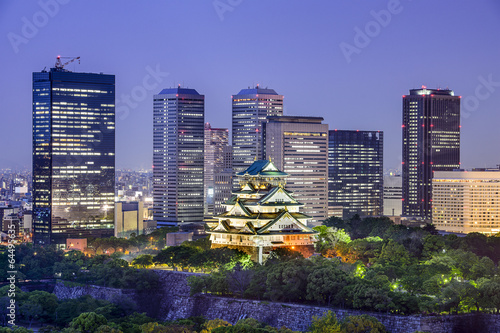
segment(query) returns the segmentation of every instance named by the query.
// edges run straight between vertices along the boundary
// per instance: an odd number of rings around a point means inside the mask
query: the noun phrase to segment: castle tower
[[[304,205],[293,198],[292,193],[285,189],[287,174],[278,170],[271,161],[263,160],[257,160],[243,172],[238,173],[240,189],[234,192],[232,197],[225,203],[226,211],[216,217],[219,221],[213,224],[210,232],[210,239],[213,247],[226,247],[238,249],[250,254],[252,259],[262,263],[265,256],[275,248],[284,247],[300,252],[306,257],[313,255],[317,232],[306,226],[308,221],[311,217],[300,212],[300,208]]]

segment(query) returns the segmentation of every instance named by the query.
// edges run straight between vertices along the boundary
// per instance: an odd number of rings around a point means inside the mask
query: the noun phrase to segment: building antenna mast
[[[59,55],[58,54],[57,59],[55,64],[55,68],[59,70],[63,70],[65,66],[77,60],[80,65],[80,57],[62,57]],[[70,59],[70,60],[64,63],[63,63],[61,59]]]

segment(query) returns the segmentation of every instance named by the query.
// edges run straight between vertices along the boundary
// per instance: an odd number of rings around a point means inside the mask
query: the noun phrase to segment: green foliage
[[[363,239],[357,239],[349,243],[340,242],[336,245],[335,249],[338,256],[341,257],[343,262],[354,263],[358,261],[362,261],[366,264],[372,261],[379,256],[381,250],[383,245],[382,239],[378,237],[370,237]]]
[[[266,290],[265,297],[273,301],[287,301],[291,302],[302,301],[306,299],[307,281],[308,276],[312,269],[313,265],[310,261],[303,259],[297,259],[283,262],[270,266],[267,274],[266,285]]]
[[[302,254],[299,252],[286,247],[279,247],[271,251],[265,263],[267,265],[273,265],[282,262],[297,259],[304,258]]]
[[[341,325],[342,329],[342,332],[357,333],[383,333],[387,332],[384,325],[379,322],[376,318],[366,315],[360,315],[358,316],[349,316],[343,320]]]
[[[33,330],[22,327],[15,326],[11,328],[7,327],[0,327],[0,333],[33,333]]]
[[[342,333],[341,325],[338,321],[335,314],[330,311],[328,311],[324,316],[320,317],[313,316],[311,327],[308,329],[312,333]]]
[[[386,244],[384,244],[382,248],[379,256],[377,262],[383,264],[389,264],[398,266],[403,267],[407,266],[411,263],[412,259],[409,253],[404,246],[390,239]]]
[[[376,318],[367,315],[351,316],[347,316],[343,321],[338,321],[335,314],[329,311],[322,317],[313,317],[313,321],[309,332],[314,333],[385,333],[387,332],[384,325],[379,322]]]
[[[320,304],[330,306],[330,305],[337,306],[344,305],[345,293],[345,287],[351,283],[350,279],[347,273],[338,268],[338,265],[334,264],[329,264],[312,271],[308,277],[307,290],[307,294],[306,298],[309,300],[316,301]]]
[[[91,333],[96,332],[99,327],[103,325],[107,325],[107,319],[102,315],[97,314],[93,312],[86,312],[81,314],[77,317],[72,320],[70,324],[70,328],[77,330],[83,333]]]
[[[147,268],[153,266],[153,256],[148,254],[143,254],[138,256],[132,260],[132,264],[134,267],[141,268]]]
[[[336,244],[339,242],[343,242],[347,244],[351,242],[350,236],[344,230],[326,226],[326,225],[319,226],[313,227],[314,230],[319,232],[318,238],[318,242],[316,244],[316,250],[321,253],[325,253],[328,249],[334,249]]]
[[[199,333],[210,333],[215,329],[219,327],[227,327],[232,325],[226,321],[219,319],[213,319],[215,320],[210,320],[204,323],[202,327],[204,329]]]

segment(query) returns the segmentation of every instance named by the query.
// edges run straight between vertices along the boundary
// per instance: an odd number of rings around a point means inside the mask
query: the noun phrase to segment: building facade
[[[128,238],[133,232],[136,236],[150,233],[156,229],[156,224],[152,218],[150,210],[146,207],[144,207],[144,203],[140,201],[134,202],[115,202],[115,229],[114,236],[120,238]]]
[[[464,233],[477,232],[487,234],[495,234],[500,232],[500,169],[484,170],[462,171],[452,171],[448,172],[440,171],[436,171],[432,180],[433,200],[433,211],[432,222],[435,226],[437,230],[459,233]]]
[[[33,225],[34,243],[39,244],[66,244],[66,238],[103,237],[113,235],[113,225],[115,170],[115,75],[70,72],[60,67],[52,70],[33,73]]]
[[[232,194],[233,184],[233,171],[230,167],[222,171],[215,174],[214,189],[214,215],[218,215],[224,212],[225,208],[224,203],[231,198]]]
[[[275,116],[267,117],[267,122],[263,124],[263,141],[265,149],[265,158],[271,160],[278,169],[282,170],[288,174],[287,183],[287,190],[293,193],[294,197],[304,204],[303,212],[312,217],[310,222],[312,226],[318,225],[328,217],[328,125],[322,123],[323,117]]]
[[[402,212],[402,179],[401,175],[387,175],[383,177],[384,190],[383,201],[384,208],[383,213],[386,216],[401,216]]]
[[[211,227],[210,236],[212,248],[221,247],[235,248],[249,253],[255,261],[262,263],[266,256],[275,248],[284,247],[300,252],[307,257],[313,254],[317,232],[307,226],[307,222],[311,217],[299,211],[305,205],[297,201],[285,188],[288,174],[280,171],[272,162],[265,160],[257,160],[246,170],[237,174],[240,187],[229,200],[225,203],[226,211],[216,217],[219,222],[212,224],[207,223]]]
[[[356,214],[363,216],[377,216],[383,214],[383,131],[329,130],[328,155],[328,194],[329,206],[342,206],[344,211],[344,218],[349,218]]]
[[[204,193],[203,185],[204,177],[204,95],[200,95],[196,90],[184,88],[179,87],[162,90],[159,94],[154,96],[153,115],[153,217],[159,226],[175,225],[179,223],[203,221]]]
[[[453,90],[428,89],[424,86],[420,89],[411,89],[409,95],[403,96],[403,108],[402,141],[403,155],[402,166],[403,188],[403,216],[431,219],[432,211],[432,177],[434,171],[451,171],[460,167],[460,96],[455,96]]]
[[[279,116],[283,115],[283,96],[276,93],[273,89],[261,88],[257,85],[254,89],[243,89],[236,95],[232,96],[232,123],[233,171],[236,173],[241,172],[248,168],[256,159],[262,159],[264,150],[262,140],[262,124],[268,116]]]
[[[204,216],[213,216],[215,207],[215,175],[223,171],[231,161],[228,161],[227,150],[231,147],[228,145],[229,137],[229,131],[225,128],[212,128],[210,123],[205,123],[204,142]]]

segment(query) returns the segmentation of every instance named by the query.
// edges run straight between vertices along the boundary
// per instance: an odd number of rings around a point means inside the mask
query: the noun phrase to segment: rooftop
[[[323,117],[319,117],[299,116],[270,116],[266,118],[271,122],[294,123],[321,123],[324,119]]]
[[[410,95],[431,95],[450,96],[455,96],[453,90],[436,88],[438,89],[429,89],[425,86],[420,87],[422,88],[416,89],[410,89]]]
[[[192,95],[196,95],[200,96],[200,95],[195,89],[183,88],[179,86],[179,87],[163,89],[159,94],[160,95],[169,94],[173,94]]]
[[[238,176],[242,176],[246,175],[255,176],[288,176],[288,174],[277,169],[271,161],[267,160],[257,160],[244,171],[236,174]]]
[[[242,89],[237,95],[255,95],[260,94],[275,95],[279,96],[275,91],[274,89],[262,88],[258,87],[260,86],[258,85],[254,88],[250,88],[250,87],[246,89]]]

